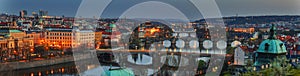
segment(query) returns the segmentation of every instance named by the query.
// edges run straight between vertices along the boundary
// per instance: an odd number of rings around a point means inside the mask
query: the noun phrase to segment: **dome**
[[[259,66],[272,63],[273,62],[275,58],[285,58],[286,56],[286,54],[285,54],[287,51],[285,46],[284,43],[276,38],[276,28],[273,24],[272,27],[270,29],[269,35],[268,39],[264,40],[260,45],[258,49],[256,54],[255,55],[255,61],[254,66]]]
[[[283,42],[279,40],[275,39],[266,39],[268,40],[264,40],[260,45],[258,50],[257,51],[257,52],[264,53],[268,53],[277,54],[286,53],[286,51],[287,53],[286,48]]]
[[[263,41],[260,45],[258,50],[257,51],[257,52],[264,53],[280,54],[285,53],[287,52],[284,43],[276,38],[276,28],[273,24],[272,27],[271,26],[270,31],[269,38]]]

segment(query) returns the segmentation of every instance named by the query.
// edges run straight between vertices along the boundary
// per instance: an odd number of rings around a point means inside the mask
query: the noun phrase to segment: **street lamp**
[[[261,65],[261,69],[264,69],[264,65]]]

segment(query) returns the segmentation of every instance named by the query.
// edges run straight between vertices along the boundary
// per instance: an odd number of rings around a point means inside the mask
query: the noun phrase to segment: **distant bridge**
[[[223,55],[230,56],[228,55],[219,53],[207,52],[209,53],[192,52],[177,52],[163,51],[159,51],[143,50],[130,50],[114,49],[100,49],[96,50],[96,52],[99,57],[100,55],[105,53],[107,54],[116,55],[117,59],[122,63],[121,65],[133,66],[144,67],[150,68],[156,65],[163,65],[163,63],[157,64],[152,64],[147,66],[143,65],[134,64],[128,61],[127,60],[129,55],[136,54],[143,54],[151,56],[149,57],[154,57],[156,58],[152,58],[152,63],[154,63],[161,62],[162,57],[167,55],[172,56],[176,56],[183,57],[187,59],[191,59],[193,60],[188,60],[188,63],[194,65],[198,65],[196,61],[196,59],[203,57],[210,57],[214,55]]]

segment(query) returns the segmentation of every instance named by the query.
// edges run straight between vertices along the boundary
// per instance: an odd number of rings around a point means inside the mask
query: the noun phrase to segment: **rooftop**
[[[14,30],[6,29],[2,29],[1,28],[0,33],[18,33],[23,31],[18,30]]]
[[[53,32],[72,32],[74,30],[72,29],[67,29],[55,28],[48,28],[45,30]]]

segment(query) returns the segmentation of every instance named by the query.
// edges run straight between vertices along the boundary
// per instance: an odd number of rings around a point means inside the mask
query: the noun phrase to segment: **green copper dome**
[[[286,53],[286,51],[287,53],[286,48],[283,42],[279,40],[275,39],[266,39],[268,40],[264,40],[260,45],[258,50],[257,51],[257,52],[266,53],[270,53],[277,54]]]
[[[287,52],[284,43],[276,38],[276,28],[273,24],[272,27],[271,26],[270,31],[269,38],[263,41],[260,45],[258,50],[257,51],[257,52],[264,53],[280,54],[285,53]]]
[[[285,56],[286,51],[287,53],[284,43],[276,38],[276,28],[273,24],[271,28],[270,29],[270,30],[269,34],[270,32],[268,39],[264,40],[260,45],[258,49],[256,54],[255,55],[255,61],[254,66],[259,66],[267,64],[269,64],[274,61],[275,58],[284,58]]]

